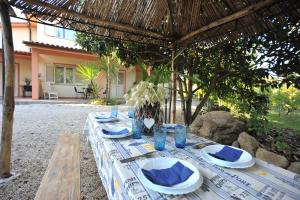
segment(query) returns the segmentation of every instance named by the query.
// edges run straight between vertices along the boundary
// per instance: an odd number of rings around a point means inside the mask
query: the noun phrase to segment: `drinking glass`
[[[161,151],[165,149],[166,135],[166,129],[162,127],[154,127],[154,145],[155,149]]]
[[[177,125],[176,124],[174,133],[175,137],[175,146],[178,148],[184,148],[186,145],[186,136],[187,138],[186,126],[182,125]]]
[[[111,117],[117,117],[118,115],[118,107],[116,106],[112,106],[111,109]]]
[[[142,132],[143,120],[141,119],[132,119],[132,129],[133,137],[134,139],[138,139],[142,138]]]
[[[135,110],[134,107],[128,107],[128,117],[130,118],[134,118],[134,114]]]

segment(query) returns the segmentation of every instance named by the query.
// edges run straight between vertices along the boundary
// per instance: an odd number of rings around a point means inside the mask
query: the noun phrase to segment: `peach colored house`
[[[50,82],[51,86],[51,90],[58,93],[59,98],[73,98],[77,97],[74,89],[74,85],[80,90],[87,87],[87,83],[77,74],[76,69],[77,64],[82,64],[95,61],[96,57],[80,48],[75,42],[75,32],[70,30],[34,23],[12,18],[12,24],[15,53],[15,65],[16,69],[15,88],[15,96],[23,96],[23,90],[25,83],[25,78],[31,79],[32,92],[25,92],[26,96],[31,96],[35,100],[43,98],[43,83]],[[118,75],[118,80],[110,80],[110,90],[111,97],[122,97],[132,87],[134,83],[141,80],[141,72],[134,67],[128,68],[120,68]],[[106,82],[103,73],[98,77],[98,85],[102,88],[106,88]],[[2,96],[2,52],[1,50],[0,78],[0,96]]]

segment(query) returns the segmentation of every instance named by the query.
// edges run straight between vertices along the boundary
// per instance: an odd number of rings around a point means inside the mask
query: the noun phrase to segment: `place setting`
[[[142,127],[153,128],[153,141],[155,150],[164,152],[166,149],[166,143],[167,133],[174,133],[169,136],[174,138],[174,146],[179,149],[184,149],[187,145],[196,152],[198,152],[204,160],[213,165],[217,165],[221,167],[238,169],[249,168],[255,164],[255,159],[247,151],[234,147],[225,145],[221,145],[211,141],[187,144],[187,127],[180,124],[164,124],[156,127],[154,123],[146,124],[154,120],[146,119],[148,120],[137,119],[132,121],[133,138],[138,139],[142,137]],[[142,184],[149,189],[160,193],[177,195],[190,193],[198,189],[203,184],[203,176],[198,169],[197,165],[191,163],[187,161],[171,157],[165,157],[155,156],[153,152],[145,155],[141,155],[135,158],[124,160],[133,161],[141,161],[137,176]]]
[[[98,123],[114,122],[118,121],[119,120],[118,117],[118,107],[116,106],[112,106],[111,108],[111,112],[110,114],[106,113],[96,113],[94,117],[95,121],[100,122]]]

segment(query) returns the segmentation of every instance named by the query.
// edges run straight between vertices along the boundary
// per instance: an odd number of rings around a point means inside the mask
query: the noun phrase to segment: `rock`
[[[194,121],[191,126],[191,132],[200,136],[203,137],[207,138],[219,143],[231,145],[235,140],[237,140],[239,133],[243,132],[246,128],[245,123],[234,118],[229,112],[223,111],[213,111],[207,113],[203,115],[198,115],[197,117]]]
[[[259,146],[259,142],[252,136],[245,132],[243,132],[239,135],[238,140],[239,145],[240,143],[240,147],[248,152],[253,156],[255,156],[255,153],[257,149]]]
[[[256,158],[260,159],[277,166],[284,168],[286,168],[289,164],[288,160],[285,157],[274,153],[266,150],[262,148],[258,148],[256,152]]]
[[[293,164],[292,162],[288,168],[288,170],[298,174],[300,175],[300,162],[293,162]]]
[[[240,145],[238,141],[234,141],[232,144],[232,146],[239,148],[240,148]]]

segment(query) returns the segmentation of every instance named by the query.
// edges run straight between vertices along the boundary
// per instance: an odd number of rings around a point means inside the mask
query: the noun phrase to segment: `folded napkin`
[[[103,133],[107,135],[121,135],[126,134],[130,131],[126,128],[117,130],[107,129],[102,129]]]
[[[169,186],[169,187],[183,182],[187,180],[194,172],[188,168],[183,165],[182,163],[178,162],[172,166],[172,167],[164,169],[156,169],[148,170],[142,169],[143,174],[152,182],[155,184],[161,185],[164,186]]]
[[[233,148],[229,146],[225,146],[218,152],[217,152],[214,154],[209,153],[209,155],[210,155],[218,159],[220,159],[226,161],[233,162],[237,161],[240,157],[242,155],[243,151]]]

